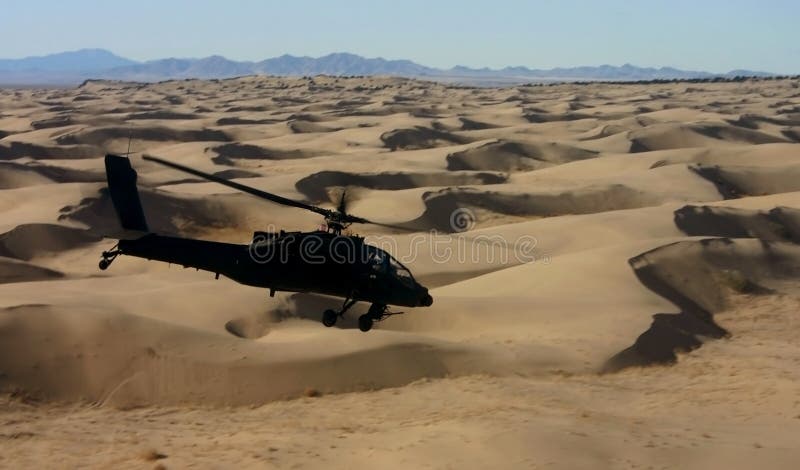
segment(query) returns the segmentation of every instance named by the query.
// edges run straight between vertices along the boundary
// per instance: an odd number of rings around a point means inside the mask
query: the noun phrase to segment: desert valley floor
[[[766,80],[725,83],[605,84],[473,88],[396,78],[246,78],[145,84],[91,81],[73,89],[0,89],[0,468],[795,468],[800,458],[800,80]],[[123,256],[104,272],[96,265],[119,229],[106,188],[103,155],[130,152],[150,227],[160,233],[247,244],[256,230],[315,230],[323,220],[315,214],[275,205],[143,160],[142,155],[157,156],[287,197],[330,206],[346,187],[350,212],[375,221],[414,227],[413,233],[366,225],[350,229],[391,250],[432,293],[435,304],[386,319],[364,334],[353,320],[368,307],[360,304],[332,329],[320,324],[321,311],[342,301],[315,295],[265,292],[201,271]]]

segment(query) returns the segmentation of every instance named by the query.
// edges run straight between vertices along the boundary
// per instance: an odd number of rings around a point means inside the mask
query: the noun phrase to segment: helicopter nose
[[[423,292],[420,298],[420,305],[423,306],[431,306],[433,302],[433,297],[429,294],[427,289],[423,288]]]

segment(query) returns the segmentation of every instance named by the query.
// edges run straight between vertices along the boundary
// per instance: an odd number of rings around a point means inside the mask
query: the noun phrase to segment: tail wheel
[[[322,322],[325,327],[330,327],[334,326],[338,318],[337,312],[331,309],[329,309],[324,311],[322,318]]]
[[[371,314],[367,313],[368,314],[361,315],[358,320],[358,324],[359,328],[362,332],[367,332],[372,329],[373,323],[373,319]]]
[[[116,257],[120,255],[122,252],[118,249],[118,245],[115,245],[112,249],[107,251],[103,251],[101,255],[101,259],[98,265],[100,270],[105,270],[109,267]]]

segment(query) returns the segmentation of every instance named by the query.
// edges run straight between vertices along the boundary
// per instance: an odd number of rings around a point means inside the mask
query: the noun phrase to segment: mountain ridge
[[[742,76],[774,76],[768,72],[737,69],[727,73],[684,70],[672,67],[640,67],[627,63],[620,66],[611,65],[564,67],[539,69],[522,66],[508,66],[500,69],[476,68],[458,65],[449,69],[430,67],[405,59],[368,58],[347,52],[337,52],[318,57],[283,55],[258,61],[236,61],[217,55],[200,58],[168,58],[139,62],[119,56],[105,49],[83,49],[18,59],[0,59],[0,84],[75,84],[87,79],[107,79],[149,81],[191,78],[209,79],[258,74],[295,76],[322,75],[386,75],[452,81],[483,81],[514,82],[538,81],[621,80],[685,79]]]

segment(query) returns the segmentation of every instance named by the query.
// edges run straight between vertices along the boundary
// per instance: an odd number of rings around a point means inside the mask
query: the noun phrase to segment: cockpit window
[[[414,280],[409,270],[395,259],[390,256],[390,270],[395,277],[405,284],[409,286],[414,286]]]

